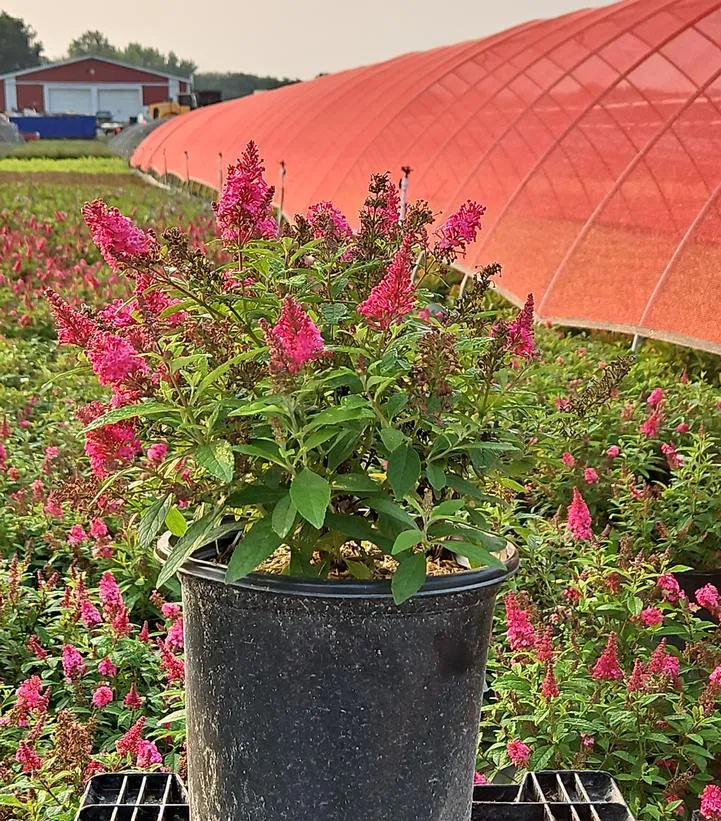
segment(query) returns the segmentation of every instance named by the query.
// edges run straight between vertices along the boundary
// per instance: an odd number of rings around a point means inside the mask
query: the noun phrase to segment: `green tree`
[[[257,90],[268,90],[296,82],[296,80],[266,76],[261,76],[236,72],[203,72],[195,74],[194,81],[195,88],[200,90],[207,89],[220,90],[224,100],[246,96],[253,93]]]
[[[4,12],[0,12],[0,74],[34,67],[41,63],[43,58],[43,46],[36,38],[36,32],[21,19],[13,17]]]
[[[119,58],[118,49],[110,43],[107,37],[98,31],[88,30],[83,33],[69,44],[68,49],[68,57],[73,58],[89,55],[117,59]]]

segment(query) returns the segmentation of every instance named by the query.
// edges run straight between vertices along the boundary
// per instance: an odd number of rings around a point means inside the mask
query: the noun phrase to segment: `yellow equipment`
[[[154,103],[149,106],[151,119],[156,120],[179,115],[186,113],[196,108],[197,104],[194,94],[180,94],[177,100],[171,100]]]

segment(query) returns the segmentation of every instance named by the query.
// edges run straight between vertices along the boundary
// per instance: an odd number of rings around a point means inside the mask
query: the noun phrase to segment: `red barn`
[[[141,113],[150,104],[167,100],[176,100],[179,94],[189,92],[191,79],[173,76],[163,72],[133,66],[110,59],[98,57],[81,57],[0,75],[0,110],[17,111],[28,109],[55,114],[68,113],[94,115],[99,111],[111,111],[114,119],[122,122]]]

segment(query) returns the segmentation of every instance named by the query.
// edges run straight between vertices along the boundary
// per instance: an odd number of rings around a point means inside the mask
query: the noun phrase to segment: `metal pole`
[[[399,220],[400,224],[404,221],[406,212],[407,200],[407,193],[409,181],[409,176],[412,170],[409,166],[403,166],[402,169],[403,175],[400,181],[400,192],[401,190],[400,199]]]
[[[189,154],[187,150],[184,150],[185,160],[186,179],[186,183],[189,187]]]
[[[634,354],[638,352],[642,345],[645,340],[645,338],[637,334],[633,338],[631,349]]]
[[[283,217],[284,194],[286,170],[285,162],[281,160],[280,162],[279,175],[279,201],[277,219],[278,228],[280,229]]]
[[[164,169],[163,182],[167,182],[167,160],[166,151],[164,147],[163,149],[163,157]]]
[[[223,189],[223,156],[222,152],[218,152],[218,166],[219,188],[219,192]]]

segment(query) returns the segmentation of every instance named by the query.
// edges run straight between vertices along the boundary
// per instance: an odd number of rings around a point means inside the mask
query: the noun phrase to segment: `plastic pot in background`
[[[213,549],[196,554],[180,571],[184,605],[186,666],[188,782],[192,815],[199,821],[358,821],[386,818],[396,821],[469,821],[483,682],[495,597],[501,584],[518,566],[515,551],[503,569],[486,569],[430,579],[417,595],[399,607],[393,603],[388,582],[333,582],[255,574],[233,584],[223,583],[224,568],[212,562]]]

